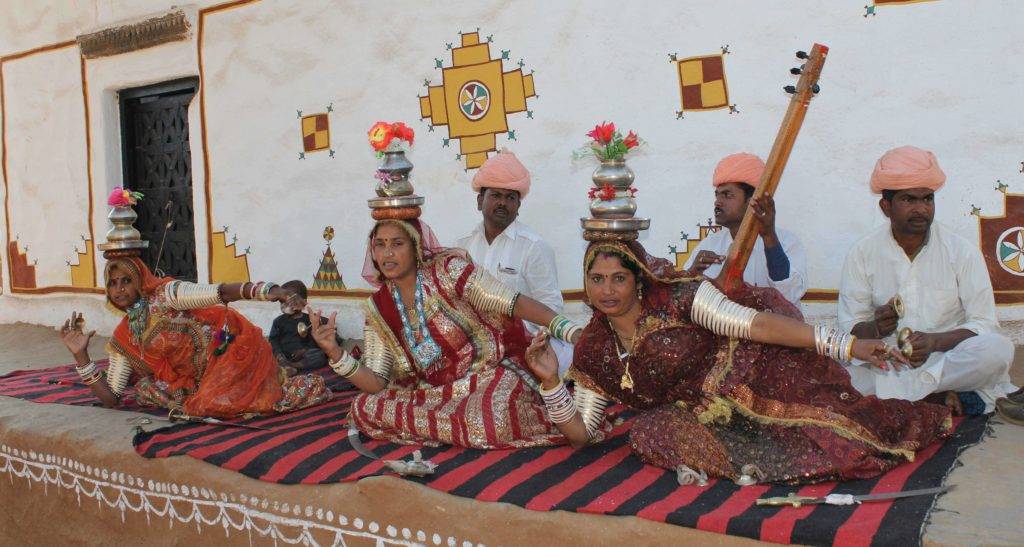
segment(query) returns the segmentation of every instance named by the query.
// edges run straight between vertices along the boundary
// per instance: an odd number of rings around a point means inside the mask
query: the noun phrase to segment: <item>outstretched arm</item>
[[[887,369],[889,363],[898,368],[900,363],[907,364],[906,359],[886,346],[881,340],[858,339],[854,336],[840,333],[838,329],[812,326],[785,316],[768,312],[759,312],[731,301],[709,281],[703,281],[695,296],[691,313],[692,321],[720,335],[797,348],[814,348],[821,354],[840,360],[848,361],[855,357],[882,369]]]

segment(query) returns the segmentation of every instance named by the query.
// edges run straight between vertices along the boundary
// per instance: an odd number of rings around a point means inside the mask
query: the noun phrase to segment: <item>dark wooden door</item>
[[[150,268],[158,268],[165,275],[189,281],[197,281],[195,236],[188,117],[188,107],[195,94],[197,83],[195,78],[122,91],[119,95],[121,103],[124,186],[146,195],[135,208],[139,217],[135,226],[150,243],[142,258]]]

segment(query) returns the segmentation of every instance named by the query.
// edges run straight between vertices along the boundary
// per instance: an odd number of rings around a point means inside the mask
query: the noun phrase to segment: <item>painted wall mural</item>
[[[36,282],[36,269],[37,261],[30,262],[28,256],[28,248],[26,245],[23,250],[19,250],[19,244],[17,239],[9,243],[8,248],[9,266],[11,274],[11,287],[18,288],[32,289],[37,287]]]
[[[346,287],[341,274],[339,271],[336,256],[331,247],[331,242],[335,236],[335,231],[332,225],[324,228],[322,236],[326,243],[326,247],[322,254],[319,266],[310,289],[318,295],[328,295],[336,291],[344,291]]]
[[[722,47],[720,54],[697,56],[679,59],[677,54],[669,54],[670,61],[675,65],[677,74],[681,100],[681,109],[676,112],[677,119],[683,119],[685,112],[696,111],[714,110],[729,108],[730,114],[738,112],[735,105],[730,103],[728,87],[725,71],[725,55],[730,54],[728,45]]]
[[[690,234],[684,231],[680,231],[680,240],[683,245],[673,244],[668,245],[670,257],[674,260],[675,267],[680,270],[684,269],[686,263],[689,259],[691,254],[702,241],[711,234],[720,231],[722,227],[714,224],[710,218],[704,224],[698,223],[696,225],[698,231],[695,238],[690,238]]]
[[[507,115],[526,111],[529,119],[534,114],[527,109],[527,99],[536,96],[533,74],[523,74],[523,62],[519,60],[518,67],[505,72],[504,62],[509,59],[510,51],[502,50],[500,57],[492,59],[490,51],[491,35],[481,44],[479,32],[461,34],[461,46],[452,48],[452,44],[447,44],[452,56],[452,66],[445,68],[442,59],[435,59],[435,67],[442,70],[442,83],[433,87],[426,81],[427,95],[419,97],[421,118],[430,120],[431,132],[435,126],[448,126],[448,137],[443,143],[447,147],[451,138],[459,141],[460,151],[455,158],[465,160],[466,169],[478,168],[496,148],[496,135],[506,133],[514,140],[514,133],[509,130]]]
[[[232,237],[230,243],[227,239],[228,226],[224,226],[222,231],[211,233],[211,245],[213,252],[211,259],[211,281],[215,283],[222,283],[245,282],[250,281],[250,273],[248,259],[251,249],[247,247],[240,254],[237,249],[237,234]]]
[[[873,0],[873,4],[864,6],[865,12],[864,17],[873,16],[877,15],[876,8],[880,6],[891,6],[912,4],[929,2],[933,2],[938,0]]]
[[[71,286],[85,288],[97,287],[97,277],[94,246],[92,240],[83,235],[81,235],[83,250],[79,251],[77,245],[74,250],[77,263],[73,264],[70,260],[66,261],[67,265],[70,269]]]
[[[301,110],[297,110],[297,116],[300,120],[300,126],[302,141],[302,150],[299,154],[299,159],[305,159],[306,154],[323,151],[328,151],[329,158],[335,158],[336,151],[331,147],[329,114],[333,111],[333,104],[329,104],[323,112],[307,115]]]
[[[972,214],[978,217],[979,235],[981,250],[987,264],[997,303],[1003,304],[1020,303],[1024,302],[1024,194],[1010,193],[1007,184],[997,181],[996,190],[1003,194],[1003,214],[994,216],[982,216],[980,208],[972,206]]]

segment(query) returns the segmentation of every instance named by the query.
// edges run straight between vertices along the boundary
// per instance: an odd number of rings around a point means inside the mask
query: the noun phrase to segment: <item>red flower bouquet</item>
[[[372,126],[368,132],[368,139],[373,150],[380,154],[387,150],[393,144],[399,144],[394,141],[403,141],[412,147],[414,140],[414,130],[406,125],[402,122],[389,123],[385,122],[377,122]]]
[[[141,192],[127,190],[119,186],[114,188],[107,201],[108,205],[114,207],[122,207],[133,206],[137,204],[138,200],[142,199],[144,196]]]
[[[579,157],[592,154],[602,161],[608,161],[623,160],[628,152],[644,143],[635,132],[629,131],[625,137],[617,130],[613,122],[604,122],[594,127],[595,128],[586,134],[593,140],[587,145],[573,155]]]

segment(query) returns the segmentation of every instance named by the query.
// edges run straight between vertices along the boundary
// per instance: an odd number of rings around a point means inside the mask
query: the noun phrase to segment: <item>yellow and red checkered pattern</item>
[[[694,57],[678,60],[677,66],[683,111],[721,109],[729,106],[728,91],[724,67],[724,55],[715,55]]]
[[[313,152],[328,149],[330,146],[329,122],[327,113],[321,113],[302,117],[301,123],[303,146],[304,152]]]

